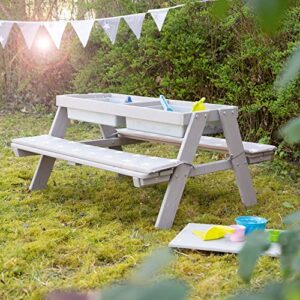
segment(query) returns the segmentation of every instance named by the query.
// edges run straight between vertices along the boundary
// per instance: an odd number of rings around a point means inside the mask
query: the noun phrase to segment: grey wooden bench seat
[[[124,152],[85,144],[78,142],[70,141],[48,135],[40,135],[42,136],[29,137],[14,139],[11,145],[17,155],[22,156],[20,150],[30,153],[43,155],[76,163],[95,167],[125,175],[143,179],[152,177],[157,175],[161,172],[167,170],[171,170],[182,163],[178,160],[143,155]],[[168,172],[168,174],[172,174],[172,172]]]
[[[272,159],[276,150],[276,147],[271,145],[261,144],[249,142],[243,142],[244,151],[248,161],[248,163],[252,164],[270,160]],[[125,128],[123,129],[119,129],[117,130],[120,137],[132,138],[133,139],[152,142],[157,142],[176,145],[180,146],[183,140],[182,138],[178,138],[169,136],[146,132],[133,130]],[[225,139],[213,137],[206,136],[202,136],[200,140],[198,148],[204,150],[209,151],[224,152],[228,154],[229,150]]]

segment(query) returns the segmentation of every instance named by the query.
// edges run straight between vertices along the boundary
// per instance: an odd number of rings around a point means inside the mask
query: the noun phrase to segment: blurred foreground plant
[[[284,222],[288,229],[280,234],[279,241],[282,251],[280,258],[282,277],[281,281],[269,283],[266,286],[255,293],[243,294],[236,297],[233,299],[240,300],[300,300],[300,212],[297,212],[285,218]],[[268,234],[265,232],[255,232],[250,235],[239,255],[240,266],[239,269],[239,274],[244,281],[250,282],[253,271],[260,255],[267,250],[268,250],[271,244],[268,240]]]
[[[296,0],[250,0],[246,1],[244,0],[245,5],[253,12],[253,16],[256,18],[257,22],[264,33],[271,36],[276,34],[279,30],[287,10],[292,8],[297,2]],[[288,88],[289,85],[299,77],[300,71],[300,46],[298,46],[289,57],[274,85],[275,88],[279,93]],[[281,135],[287,143],[292,144],[300,143],[300,117],[299,117],[285,125],[281,131]],[[220,19],[225,18],[228,14],[230,6],[233,5],[234,1],[228,0],[219,0],[214,3],[213,10],[214,15]]]
[[[154,251],[152,255],[147,259],[143,263],[136,271],[130,279],[120,284],[116,284],[109,287],[105,288],[99,293],[87,294],[66,293],[62,292],[54,292],[49,294],[46,299],[49,300],[151,300],[155,299],[160,300],[183,300],[187,298],[188,289],[186,285],[181,281],[175,279],[163,278],[156,278],[160,271],[168,265],[172,261],[173,257],[171,250],[164,248],[159,250]]]

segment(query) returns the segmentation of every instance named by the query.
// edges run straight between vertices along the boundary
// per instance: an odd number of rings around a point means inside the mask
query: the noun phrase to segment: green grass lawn
[[[75,167],[61,161],[57,162],[49,182],[48,188],[43,191],[29,192],[28,188],[39,157],[16,158],[9,147],[12,138],[48,133],[52,119],[52,115],[25,115],[17,114],[0,116],[0,249],[0,299],[39,299],[47,292],[58,288],[90,290],[97,289],[127,277],[141,260],[154,249],[165,245],[189,222],[232,224],[236,216],[245,214],[260,215],[268,218],[270,227],[282,228],[282,218],[300,207],[300,198],[298,174],[296,170],[279,161],[253,166],[251,168],[259,204],[248,210],[242,206],[232,171],[217,173],[189,180],[173,228],[169,230],[155,230],[154,225],[166,187],[165,184],[139,189],[133,187],[132,180],[126,177],[119,177],[115,174],[87,167]],[[224,255],[194,251],[176,251],[176,261],[164,272],[171,277],[175,276],[186,281],[191,287],[191,299],[219,299],[246,287],[237,276],[238,261],[236,255]],[[253,288],[261,286],[265,281],[279,276],[279,263],[277,259],[263,257],[259,262],[252,284]],[[149,144],[142,144],[137,146],[127,146],[127,150],[146,154],[176,156],[176,148]],[[98,127],[75,123],[68,131],[67,137],[77,139],[93,138],[99,136]],[[218,154],[199,152],[197,158],[198,162],[213,160]]]

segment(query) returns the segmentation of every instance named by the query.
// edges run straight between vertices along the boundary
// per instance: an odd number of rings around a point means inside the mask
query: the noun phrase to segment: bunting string
[[[16,21],[0,20],[0,43],[4,49],[6,47],[13,25],[16,24],[19,28],[23,36],[26,45],[28,49],[31,49],[38,32],[41,27],[45,28],[53,42],[59,50],[65,29],[68,23],[70,23],[78,37],[83,47],[86,47],[94,24],[100,25],[113,45],[115,43],[119,27],[120,21],[123,19],[137,38],[140,39],[143,25],[146,15],[146,14],[150,14],[154,21],[159,31],[161,31],[170,10],[180,8],[184,6],[184,4],[171,7],[156,9],[151,9],[144,13],[133,14],[129,15],[105,18],[84,20],[58,21],[48,21],[44,22],[40,21]],[[198,2],[207,2],[213,0],[203,0]]]

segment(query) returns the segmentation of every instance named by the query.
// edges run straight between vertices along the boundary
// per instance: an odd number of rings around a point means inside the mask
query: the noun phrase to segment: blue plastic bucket
[[[266,225],[268,221],[267,219],[261,217],[253,216],[239,216],[241,217],[237,217],[235,220],[238,225],[241,225],[246,227],[245,234],[247,235],[254,231],[259,230],[264,230],[266,229]]]

